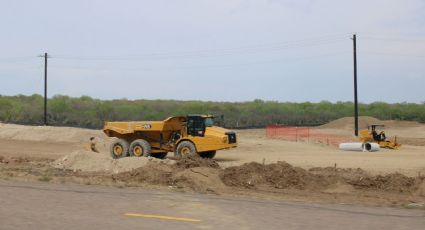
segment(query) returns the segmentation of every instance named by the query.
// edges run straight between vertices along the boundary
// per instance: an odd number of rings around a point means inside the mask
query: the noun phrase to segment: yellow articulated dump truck
[[[168,152],[174,152],[175,157],[179,158],[198,155],[205,158],[213,158],[218,150],[228,149],[237,147],[237,140],[235,132],[220,127],[214,126],[214,117],[210,115],[189,115],[183,116],[170,117],[162,121],[141,121],[119,122],[106,122],[103,130],[106,135],[110,137],[114,137],[110,147],[111,156],[115,159],[130,156],[140,157],[143,156],[151,156],[159,158],[165,158]]]

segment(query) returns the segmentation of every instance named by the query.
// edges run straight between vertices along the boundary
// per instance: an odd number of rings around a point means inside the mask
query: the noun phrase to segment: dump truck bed
[[[137,122],[130,121],[126,122],[109,122],[105,123],[104,130],[104,131],[107,135],[110,131],[118,132],[116,133],[122,134],[126,134],[133,133],[137,131],[157,131],[162,132],[164,129],[164,122],[160,121],[149,121]]]
[[[177,130],[181,129],[182,125],[182,121],[185,121],[186,117],[170,117],[162,121],[128,121],[110,122],[106,122],[103,130],[105,134],[109,136],[114,136],[111,134],[115,133],[123,135],[126,134],[131,134],[137,132],[164,132]]]

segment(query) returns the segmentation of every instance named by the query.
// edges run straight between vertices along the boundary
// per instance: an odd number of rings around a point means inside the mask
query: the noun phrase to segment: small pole
[[[296,132],[295,136],[296,138],[296,142],[298,142],[298,127],[295,127]]]
[[[353,50],[354,68],[354,127],[354,132],[355,136],[358,136],[358,102],[357,83],[357,63],[356,44],[356,34],[354,34],[352,39],[353,41]]]
[[[46,126],[48,125],[47,118],[47,63],[48,55],[46,52],[44,55],[45,66],[44,71],[44,125]]]
[[[310,138],[310,128],[307,128],[307,141],[309,144]]]

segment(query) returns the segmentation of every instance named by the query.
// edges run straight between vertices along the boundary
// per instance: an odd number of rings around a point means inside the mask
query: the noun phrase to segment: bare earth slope
[[[218,152],[216,160],[188,159],[176,161],[171,159],[161,160],[150,158],[126,158],[114,160],[109,157],[107,145],[109,141],[100,130],[92,130],[62,127],[34,127],[2,124],[0,130],[0,179],[31,181],[37,180],[58,183],[102,184],[118,186],[136,186],[219,194],[246,195],[282,199],[297,199],[319,202],[343,202],[369,204],[401,205],[418,204],[423,207],[425,188],[424,178],[425,170],[425,146],[405,146],[399,151],[384,150],[379,152],[369,153],[341,151],[334,147],[321,144],[267,139],[263,129],[238,131],[239,148]],[[88,139],[93,136],[98,138],[100,153],[87,151]]]
[[[239,165],[250,162],[269,163],[280,161],[285,161],[295,166],[304,168],[336,166],[346,168],[361,168],[374,174],[383,173],[399,172],[408,175],[415,176],[419,174],[425,175],[425,146],[418,146],[404,145],[400,151],[384,150],[375,153],[349,152],[340,151],[336,147],[310,143],[298,142],[292,142],[280,140],[266,139],[264,129],[255,129],[253,130],[238,130],[239,148],[218,152],[216,159],[219,164],[224,167]],[[99,130],[93,130],[77,128],[59,127],[28,126],[4,124],[0,124],[0,156],[18,157],[17,156],[55,159],[62,158],[77,151],[83,151],[88,149],[88,140],[92,135],[98,139],[98,146],[105,158],[109,157],[108,152],[108,138]],[[400,137],[401,139],[413,135],[420,136],[413,133],[425,133],[425,125],[402,121],[402,125],[390,126],[399,133],[408,135]],[[350,135],[350,118],[344,118],[319,128],[325,132],[341,132]],[[376,122],[375,118],[366,118],[366,122]],[[398,124],[393,121],[386,121],[385,124]],[[91,164],[96,164],[96,160],[92,160]],[[81,164],[76,161],[76,165]],[[330,129],[327,127],[335,127]],[[87,160],[83,158],[76,158]]]

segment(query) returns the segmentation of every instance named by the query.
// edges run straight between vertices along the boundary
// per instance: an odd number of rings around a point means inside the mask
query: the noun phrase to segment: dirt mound
[[[347,183],[352,185],[356,188],[365,189],[382,190],[387,191],[402,192],[400,193],[407,192],[411,192],[416,190],[418,182],[417,179],[403,175],[399,173],[392,173],[394,174],[383,175],[385,176],[380,175],[373,177],[368,177],[364,178],[362,177],[356,180],[352,180]]]
[[[351,185],[343,182],[338,182],[329,186],[327,189],[323,190],[324,193],[337,194],[346,194],[353,193],[355,190],[354,186]]]
[[[425,180],[422,181],[422,182],[418,184],[416,192],[416,196],[417,195],[425,197]]]
[[[200,192],[206,192],[221,193],[225,188],[224,184],[220,178],[220,171],[215,168],[205,167],[194,167],[196,168],[191,168],[178,172],[172,176],[172,184],[180,188],[189,188],[195,191]]]
[[[149,162],[161,162],[169,164],[173,164],[173,161],[167,160],[161,160],[156,158],[136,157],[130,157],[114,160],[109,155],[105,154],[81,150],[83,151],[76,151],[57,160],[52,163],[52,167],[60,169],[66,169],[75,171],[90,172],[95,172],[118,173],[128,171],[145,166]]]
[[[377,119],[377,118],[366,116],[360,116],[359,119],[359,129],[367,129],[368,126],[374,124],[385,125],[386,128],[402,128],[417,127],[423,125],[419,123],[412,121],[407,121],[385,120],[387,121]],[[328,129],[347,129],[352,130],[354,127],[354,117],[345,117],[330,122],[326,124],[317,127],[317,128]]]
[[[317,128],[332,129],[353,129],[354,125],[354,118],[352,117],[345,117],[330,122],[326,124],[320,126]],[[382,121],[376,118],[372,117],[364,116],[360,116],[359,119],[359,128],[362,129],[366,129],[368,125],[377,124],[382,124]]]
[[[220,193],[225,187],[219,176],[220,169],[208,167],[199,167],[183,168],[180,166],[154,162],[150,162],[143,167],[132,170],[128,172],[124,172],[113,175],[113,179],[117,181],[123,182],[130,186],[141,184],[145,184],[162,185],[174,187],[181,189],[199,192],[207,192]]]
[[[370,173],[367,172],[362,169],[358,168],[357,169],[351,168],[346,168],[326,167],[316,167],[308,169],[309,173],[317,175],[319,175],[330,178],[333,177],[340,177],[345,179],[346,180],[355,180],[360,178],[364,178],[371,177]]]
[[[85,142],[91,137],[97,137],[102,140],[105,136],[100,130],[93,130],[80,128],[66,127],[40,126],[29,126],[9,124],[0,124],[0,138],[3,139],[24,140],[31,141],[63,142],[69,142],[78,143]]]
[[[187,168],[203,167],[216,168],[220,168],[219,164],[214,160],[212,159],[197,157],[189,157],[187,158],[183,158],[178,161],[177,161],[176,165],[178,168],[189,169]]]
[[[226,168],[221,175],[221,178],[226,185],[233,186],[250,188],[271,187],[280,189],[289,188],[294,188],[298,189],[313,188],[318,186],[321,184],[327,184],[325,180],[321,181],[318,175],[314,175],[303,169],[298,167],[294,167],[285,162],[279,162],[272,164],[265,165],[253,162],[241,166],[237,166]]]
[[[119,173],[112,176],[114,180],[125,182],[129,185],[132,185],[140,183],[147,183],[157,185],[170,185],[170,179],[174,169],[171,165],[153,162],[147,162],[145,166],[124,172]]]
[[[264,165],[252,162],[239,166],[230,167],[223,170],[220,176],[225,185],[253,189],[293,189],[322,191],[328,193],[347,193],[356,189],[359,190],[385,191],[403,193],[413,193],[423,188],[424,178],[416,177],[410,177],[397,173],[385,175],[372,176],[360,169],[342,169],[327,167],[329,168],[313,168],[308,171],[298,167],[294,167],[285,162],[279,162],[274,164]]]

